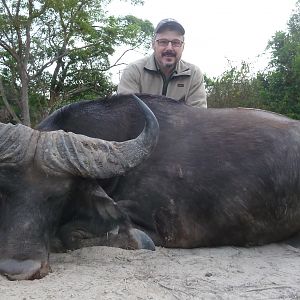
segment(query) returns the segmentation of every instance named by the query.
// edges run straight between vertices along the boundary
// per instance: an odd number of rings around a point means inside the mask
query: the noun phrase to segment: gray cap
[[[175,30],[181,34],[183,35],[185,34],[185,30],[181,24],[177,21],[176,20],[171,18],[167,18],[160,21],[155,29],[155,34],[158,33],[159,33],[166,29],[170,29]]]

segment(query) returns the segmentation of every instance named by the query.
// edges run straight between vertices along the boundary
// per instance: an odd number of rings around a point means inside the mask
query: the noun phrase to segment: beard
[[[174,69],[176,65],[176,53],[172,52],[174,51],[167,51],[169,50],[166,51],[162,53],[162,57],[166,58],[167,61],[163,64],[164,68],[170,69]],[[171,60],[169,63],[168,60]],[[174,63],[174,59],[175,57],[175,61]]]
[[[162,53],[162,57],[171,58],[176,58],[176,54],[174,52],[170,51],[164,51],[166,52]],[[165,68],[170,69],[176,68],[175,67],[176,65],[176,61],[175,64],[172,60],[172,62],[168,62],[168,61],[163,64]]]
[[[165,66],[165,68],[171,69],[175,68],[175,64],[173,63],[167,63],[163,66]]]

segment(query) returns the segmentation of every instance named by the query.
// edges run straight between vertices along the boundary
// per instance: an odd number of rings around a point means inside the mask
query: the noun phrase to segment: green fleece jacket
[[[123,71],[117,92],[121,94],[136,93],[147,93],[157,95],[164,95],[172,98],[176,100],[183,100],[189,105],[207,108],[207,103],[204,82],[204,76],[198,67],[182,60],[179,61],[171,77],[168,80],[157,68],[153,54],[141,59],[128,65]]]

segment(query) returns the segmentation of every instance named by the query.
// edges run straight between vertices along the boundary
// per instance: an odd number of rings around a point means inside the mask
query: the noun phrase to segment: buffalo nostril
[[[0,273],[5,276],[10,280],[28,280],[39,279],[45,276],[50,272],[50,268],[48,262],[43,262],[35,260],[24,260],[8,259],[0,260]]]

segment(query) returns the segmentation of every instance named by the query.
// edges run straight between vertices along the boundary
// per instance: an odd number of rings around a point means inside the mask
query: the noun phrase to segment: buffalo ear
[[[125,214],[120,210],[117,204],[113,199],[108,196],[101,186],[97,185],[98,186],[94,186],[94,188],[90,193],[90,198],[93,203],[93,205],[96,209],[99,214],[104,220],[111,219],[118,221],[123,221],[127,218]]]
[[[102,222],[118,225],[127,221],[128,219],[126,214],[121,210],[116,202],[110,197],[108,195],[102,187],[98,183],[96,180],[88,179],[83,179],[76,182],[81,182],[77,185],[77,189],[81,196],[81,201],[83,201],[88,205],[89,209],[92,209],[94,213],[98,214],[98,216],[104,221]]]

